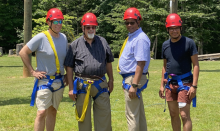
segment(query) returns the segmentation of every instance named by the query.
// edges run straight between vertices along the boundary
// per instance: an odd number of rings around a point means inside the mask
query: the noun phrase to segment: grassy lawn
[[[0,131],[29,131],[33,130],[34,122],[37,109],[29,106],[30,102],[33,85],[33,77],[26,78],[22,78],[23,68],[23,64],[20,57],[14,56],[10,57],[5,55],[0,58],[0,127]],[[197,108],[191,108],[191,116],[193,123],[193,131],[220,131],[220,103],[219,99],[220,93],[219,85],[220,73],[220,61],[200,61],[200,73],[197,94]],[[164,104],[164,100],[159,98],[158,93],[160,84],[162,64],[162,60],[152,60],[149,67],[150,79],[147,89],[143,92],[146,117],[149,131],[172,131],[168,108],[165,113],[163,112]],[[117,58],[113,64],[114,74],[114,90],[111,96],[112,122],[113,131],[127,131],[127,124],[125,116],[125,108],[124,95],[121,86],[121,76],[116,72]],[[78,131],[77,122],[75,119],[75,107],[72,107],[72,101],[68,97],[68,87],[66,87],[62,103],[60,104],[57,116],[57,120],[55,130],[58,131]],[[35,65],[35,59],[33,56],[32,60],[32,64]]]

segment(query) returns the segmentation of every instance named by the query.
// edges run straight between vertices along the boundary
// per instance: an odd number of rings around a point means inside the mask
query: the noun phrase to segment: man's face
[[[171,38],[176,39],[180,36],[181,28],[182,27],[176,26],[172,26],[174,27],[170,27],[167,29]]]
[[[62,28],[62,24],[63,20],[61,19],[55,19],[57,20],[49,21],[48,20],[48,25],[52,27],[50,28],[52,28],[54,32],[59,33],[60,32]],[[51,25],[51,23],[52,23],[52,24]]]
[[[87,38],[92,39],[94,38],[96,31],[96,26],[91,25],[87,25],[83,27],[85,28],[83,30]]]
[[[126,19],[125,22],[126,27],[129,32],[132,33],[136,31],[138,29],[139,29],[138,23],[139,24],[140,24],[139,20],[137,24],[137,21],[134,19]]]

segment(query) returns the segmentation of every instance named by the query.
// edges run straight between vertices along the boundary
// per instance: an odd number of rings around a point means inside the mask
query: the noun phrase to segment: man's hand
[[[73,94],[73,90],[70,90],[69,93],[68,93],[70,98],[74,101],[76,101],[77,96],[75,95],[77,94]]]
[[[68,82],[67,75],[64,75],[64,79],[63,80],[64,86],[68,86],[69,83]]]
[[[164,92],[164,87],[161,87],[159,91],[159,97],[162,97],[160,98],[165,99]]]
[[[45,76],[46,72],[42,71],[34,70],[36,71],[31,71],[32,76],[37,77],[35,78],[39,79],[48,78]]]
[[[114,85],[112,80],[111,80],[109,81],[108,82],[108,88],[110,93],[113,91]]]
[[[187,95],[189,95],[189,99],[192,100],[196,95],[196,91],[197,89],[191,86],[190,90],[188,91]]]
[[[132,100],[133,99],[137,97],[136,92],[137,92],[137,88],[134,88],[132,85],[129,90],[129,96]]]

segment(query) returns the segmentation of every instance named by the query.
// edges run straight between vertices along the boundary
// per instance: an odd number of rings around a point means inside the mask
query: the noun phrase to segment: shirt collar
[[[128,36],[131,37],[140,32],[142,32],[142,28],[140,27],[139,29],[132,33],[128,33]]]

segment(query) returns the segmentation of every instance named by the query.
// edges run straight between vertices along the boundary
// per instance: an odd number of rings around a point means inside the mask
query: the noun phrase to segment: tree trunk
[[[203,55],[203,42],[201,41],[199,41],[198,47],[198,51],[199,55]]]
[[[32,0],[24,0],[24,44],[26,44],[32,37]],[[31,73],[30,73],[25,65],[23,65],[23,77],[30,77],[31,75]],[[31,63],[31,53],[29,56],[29,57]]]
[[[0,49],[0,57],[3,56],[3,51],[1,46]]]
[[[154,59],[156,59],[157,51],[157,36],[156,34],[156,38],[155,42],[156,40],[155,44],[155,48]]]
[[[177,13],[178,4],[178,0],[170,0],[170,13]]]

